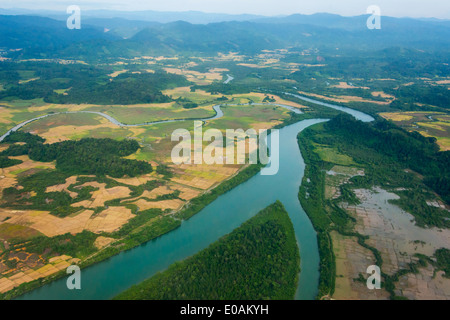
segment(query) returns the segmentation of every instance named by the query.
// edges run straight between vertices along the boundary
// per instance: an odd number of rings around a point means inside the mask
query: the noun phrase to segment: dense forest
[[[347,115],[342,115],[335,118],[326,124],[327,129],[337,132],[350,142],[356,145],[363,145],[387,156],[408,168],[413,170],[424,176],[424,182],[444,199],[448,203],[450,203],[450,151],[440,152],[435,138],[431,138],[425,137],[416,132],[408,132],[385,120],[380,119],[372,125],[361,122]]]
[[[193,299],[225,299],[229,300],[292,299],[296,290],[299,268],[299,253],[292,224],[286,211],[279,201],[259,213],[240,227],[213,244],[209,247],[184,261],[173,265],[166,271],[158,274],[140,284],[133,287],[116,297],[116,299],[170,299],[174,300]]]
[[[4,168],[9,167],[22,163],[22,161],[17,159],[11,159],[7,157],[3,156],[0,156],[0,168]]]
[[[0,82],[7,81],[6,90],[0,91],[0,99],[11,98],[28,100],[39,98],[43,98],[45,102],[64,104],[72,103],[81,104],[85,103],[102,105],[109,104],[123,105],[145,103],[163,103],[172,101],[169,97],[162,94],[162,90],[175,87],[189,85],[188,81],[182,76],[161,71],[154,73],[140,72],[136,73],[130,72],[123,73],[112,79],[108,74],[114,71],[110,68],[100,68],[82,65],[59,65],[52,63],[43,63],[39,65],[33,63],[17,64],[2,62],[0,66]],[[20,74],[26,74],[32,77],[32,81],[20,82]]]
[[[140,147],[137,141],[128,139],[120,141],[105,138],[105,139],[84,138],[78,141],[66,141],[49,144],[44,144],[40,142],[32,134],[16,133],[11,133],[5,140],[5,142],[13,141],[16,142],[24,142],[27,144],[21,145],[14,144],[7,149],[0,153],[3,156],[9,156],[28,155],[32,160],[44,162],[50,162],[56,160],[56,168],[65,173],[73,175],[88,174],[93,174],[99,176],[110,175],[108,176],[119,178],[125,175],[132,177],[152,172],[152,166],[148,162],[126,159],[122,158],[130,155],[136,152]]]

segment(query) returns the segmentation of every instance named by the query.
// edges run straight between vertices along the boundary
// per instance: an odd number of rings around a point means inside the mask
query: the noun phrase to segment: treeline
[[[162,93],[161,90],[169,86],[181,86],[189,84],[184,78],[178,75],[163,73],[154,73],[138,74],[124,73],[105,84],[96,82],[92,82],[78,83],[63,94],[58,94],[53,92],[45,97],[44,101],[51,103],[59,103],[63,104],[70,103],[84,104],[82,103],[101,104],[128,104],[151,103],[162,103],[171,102],[170,98]]]
[[[409,86],[401,86],[396,90],[386,90],[386,92],[396,95],[396,100],[391,103],[391,108],[403,109],[407,110],[417,103],[422,104],[426,104],[439,107],[446,109],[450,109],[450,96],[448,92],[448,88],[445,86],[417,85],[413,85]]]
[[[299,267],[299,252],[296,241],[293,226],[286,211],[279,201],[259,213],[240,227],[213,244],[209,247],[184,261],[170,266],[168,270],[153,277],[117,296],[116,299],[157,299],[175,300],[192,299],[196,300],[215,299],[237,300],[284,299],[292,299],[295,293],[298,279]]]
[[[445,248],[437,249],[434,255],[436,259],[436,262],[437,268],[445,272],[444,276],[447,278],[450,278],[450,250]]]
[[[33,135],[28,133],[20,132],[14,132],[5,138],[3,142],[7,143],[24,142],[29,143],[44,142],[45,140],[37,135]],[[13,159],[9,158],[2,153],[0,156],[0,168],[5,168],[13,166],[22,163],[23,161],[17,159]],[[18,156],[23,154],[24,147],[19,145],[11,145],[8,154],[10,156]]]
[[[21,162],[23,161],[16,159],[11,159],[7,157],[3,156],[0,156],[0,168],[5,168],[9,167],[19,164],[23,163]]]
[[[159,71],[155,73],[138,73],[126,72],[112,79],[107,73],[114,71],[110,69],[102,69],[78,64],[72,65],[63,65],[42,63],[42,66],[34,64],[25,64],[17,66],[12,64],[0,65],[0,80],[6,81],[5,90],[0,91],[0,99],[11,98],[17,98],[25,100],[43,98],[45,102],[63,104],[73,103],[80,104],[118,104],[163,103],[172,101],[170,97],[164,95],[161,91],[166,89],[190,85],[184,76]],[[20,73],[26,73],[28,78],[34,77],[34,80],[20,83]],[[58,93],[54,90],[64,90],[64,93]]]
[[[317,239],[320,257],[319,266],[320,275],[317,299],[333,294],[335,289],[335,283],[336,267],[331,238],[329,233],[332,229],[332,222],[326,209],[325,200],[325,172],[329,170],[327,164],[320,160],[320,156],[314,151],[314,147],[310,140],[315,133],[311,127],[298,134],[298,143],[306,165],[303,181],[300,187],[299,194],[299,200],[312,223],[317,234]]]
[[[29,134],[17,133],[13,133],[7,137],[7,141],[19,141],[27,143],[24,145],[12,145],[7,149],[3,151],[0,155],[9,156],[28,155],[32,160],[44,162],[50,162],[56,160],[56,169],[72,175],[91,174],[99,176],[109,175],[112,177],[119,178],[125,176],[133,177],[151,172],[152,168],[150,164],[144,161],[126,159],[122,158],[130,155],[136,152],[140,147],[137,141],[133,140],[126,140],[118,141],[107,138],[103,139],[85,138],[78,141],[66,141],[49,144],[44,144]]]
[[[351,143],[364,145],[397,161],[407,168],[409,168],[424,176],[424,182],[438,194],[448,203],[450,203],[450,151],[440,152],[435,138],[430,138],[424,137],[417,132],[408,132],[385,120],[380,119],[371,124],[361,122],[348,115],[341,115],[328,122],[325,126],[327,129],[337,132]]]

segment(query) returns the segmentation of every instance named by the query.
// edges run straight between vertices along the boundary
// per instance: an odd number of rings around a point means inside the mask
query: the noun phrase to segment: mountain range
[[[146,16],[147,12],[114,14],[110,11],[103,12],[91,12],[91,16],[83,14],[81,30],[68,30],[65,21],[68,15],[50,18],[37,15],[0,15],[0,49],[7,51],[13,49],[22,49],[9,55],[28,57],[59,57],[63,58],[86,57],[100,59],[111,55],[128,57],[147,54],[175,54],[181,52],[186,52],[210,54],[220,52],[238,51],[247,54],[253,54],[264,49],[297,48],[301,49],[316,48],[327,51],[345,50],[356,51],[372,51],[395,47],[437,51],[448,51],[450,47],[450,25],[448,20],[382,17],[382,30],[369,30],[366,25],[367,15],[348,17],[330,14],[296,15],[281,17],[239,16],[223,15],[228,21],[205,23],[195,23],[184,21],[160,22],[182,16],[182,12],[171,15],[167,13],[160,13],[159,21],[150,21],[152,16]],[[191,12],[184,14],[190,17],[205,17],[210,14]],[[143,20],[126,20],[127,14]],[[220,19],[219,15],[211,15],[211,20]]]

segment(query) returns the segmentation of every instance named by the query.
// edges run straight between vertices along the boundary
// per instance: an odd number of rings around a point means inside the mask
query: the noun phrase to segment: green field
[[[337,150],[333,148],[329,147],[321,146],[316,144],[316,148],[314,150],[320,157],[322,160],[330,163],[334,163],[340,165],[346,166],[350,165],[354,165],[353,159],[347,155],[341,153]]]

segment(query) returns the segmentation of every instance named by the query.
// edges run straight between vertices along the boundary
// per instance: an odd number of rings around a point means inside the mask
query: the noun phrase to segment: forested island
[[[129,289],[114,298],[120,300],[173,300],[203,300],[207,299],[230,300],[293,299],[296,290],[298,278],[300,258],[293,227],[288,215],[281,202],[276,202],[246,222],[240,227],[211,245],[206,249],[187,259],[171,266],[168,270],[158,274],[140,284]]]

